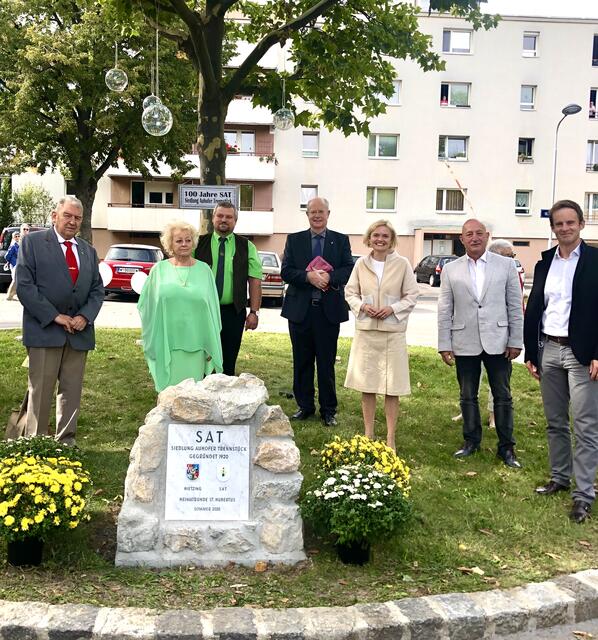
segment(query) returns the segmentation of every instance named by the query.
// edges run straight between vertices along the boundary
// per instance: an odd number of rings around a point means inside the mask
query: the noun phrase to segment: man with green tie
[[[261,290],[262,266],[255,245],[242,236],[233,233],[238,217],[237,210],[231,202],[225,201],[216,204],[212,214],[213,233],[200,236],[195,257],[211,266],[215,279],[219,297],[222,326],[221,335],[223,358],[223,373],[233,376],[244,329],[253,330],[257,328],[259,310],[261,303]],[[246,311],[247,289],[249,289],[250,311]]]

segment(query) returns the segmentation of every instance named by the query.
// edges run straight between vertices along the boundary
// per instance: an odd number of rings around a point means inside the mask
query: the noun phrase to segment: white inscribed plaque
[[[206,425],[170,423],[168,430],[168,440],[165,503],[165,520],[248,520],[249,512],[249,425]]]

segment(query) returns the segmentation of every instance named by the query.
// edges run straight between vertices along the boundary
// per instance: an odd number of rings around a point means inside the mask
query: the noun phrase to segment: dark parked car
[[[459,258],[455,255],[430,255],[423,258],[414,270],[417,282],[425,282],[434,287],[440,286],[440,280],[441,272],[445,264]]]
[[[0,290],[5,290],[11,282],[11,275],[10,271],[4,271],[4,265],[6,262],[5,256],[12,240],[13,233],[20,230],[20,225],[11,226],[5,227],[0,235]],[[48,227],[29,224],[30,230],[32,232],[41,230]]]

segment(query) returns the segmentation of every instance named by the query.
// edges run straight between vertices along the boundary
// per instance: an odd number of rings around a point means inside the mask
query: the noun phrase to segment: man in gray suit
[[[56,439],[65,444],[74,444],[87,352],[95,347],[94,322],[103,302],[104,290],[98,268],[98,259],[94,248],[81,238],[75,238],[80,228],[83,215],[82,203],[71,195],[62,198],[52,216],[53,228],[29,234],[21,243],[17,265],[17,293],[23,308],[23,343],[27,347],[29,359],[28,402],[25,435],[47,434],[50,409],[55,387],[58,382],[56,402]]]
[[[494,400],[495,421],[498,438],[498,455],[508,467],[521,468],[514,451],[512,398],[510,391],[511,361],[520,354],[523,344],[523,318],[521,286],[515,264],[512,259],[486,251],[489,234],[483,224],[474,218],[464,223],[460,237],[467,255],[445,265],[442,272],[438,311],[438,349],[444,362],[449,365],[456,364],[457,376],[460,388],[460,401],[463,418],[463,445],[454,455],[458,458],[467,457],[480,449],[482,433],[478,396],[481,362],[485,366]]]

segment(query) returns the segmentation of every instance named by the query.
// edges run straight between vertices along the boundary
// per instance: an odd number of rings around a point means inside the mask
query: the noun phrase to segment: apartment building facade
[[[306,227],[305,204],[314,194],[329,198],[331,209],[330,227],[350,235],[354,253],[365,253],[360,237],[370,223],[382,217],[391,220],[399,236],[399,251],[415,263],[428,253],[462,253],[458,236],[464,219],[474,216],[486,222],[493,236],[511,239],[528,273],[547,244],[549,224],[540,214],[551,206],[555,130],[564,106],[573,102],[583,107],[579,114],[568,116],[560,126],[555,198],[573,198],[583,205],[587,220],[583,238],[598,245],[598,20],[504,17],[495,30],[474,32],[466,21],[450,16],[424,16],[420,20],[420,28],[431,36],[433,47],[447,63],[444,71],[425,73],[412,61],[396,61],[395,93],[387,100],[387,112],[371,121],[369,137],[298,128],[282,131],[274,130],[270,111],[252,108],[249,99],[234,99],[228,114],[225,138],[229,151],[226,166],[227,182],[240,185],[239,232],[252,238],[259,249],[282,251],[287,234]],[[171,218],[184,218],[199,224],[199,212],[178,208],[178,188],[166,165],[148,181],[121,166],[110,170],[100,183],[93,212],[94,241],[101,256],[113,242],[156,242],[159,231]],[[197,166],[184,177],[185,183],[200,183],[196,156],[189,156]],[[272,51],[265,63],[280,66],[281,52]]]

